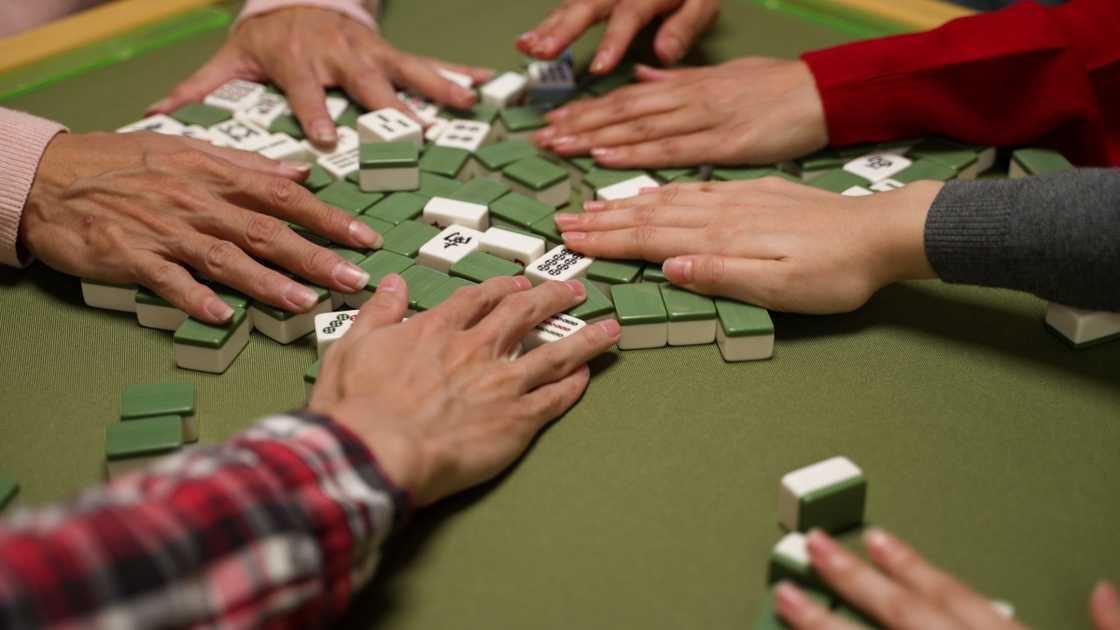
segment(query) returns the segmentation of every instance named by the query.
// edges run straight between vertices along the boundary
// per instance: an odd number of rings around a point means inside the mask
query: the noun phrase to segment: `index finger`
[[[705,237],[705,231],[701,228],[666,227],[647,225],[640,225],[621,229],[594,232],[569,231],[563,233],[564,245],[570,249],[591,257],[617,259],[642,259],[652,262],[662,262],[668,258],[688,254],[709,253],[713,246]]]

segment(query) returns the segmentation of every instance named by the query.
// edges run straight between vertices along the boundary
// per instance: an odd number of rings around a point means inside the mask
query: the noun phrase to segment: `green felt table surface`
[[[725,364],[714,345],[611,353],[595,362],[591,386],[579,404],[540,437],[507,476],[416,514],[407,530],[390,542],[373,584],[358,596],[343,626],[394,629],[471,628],[750,628],[763,607],[768,554],[781,535],[776,514],[778,483],[783,473],[836,454],[850,456],[869,477],[867,520],[891,528],[988,595],[1013,602],[1021,619],[1043,628],[1089,627],[1085,601],[1095,579],[1120,577],[1120,342],[1075,352],[1043,328],[1044,301],[1015,292],[920,282],[885,289],[855,314],[822,317],[775,314],[776,354],[770,361]],[[129,383],[194,382],[203,444],[224,440],[268,413],[304,404],[303,374],[316,357],[313,338],[282,346],[257,335],[223,376],[176,369],[171,333],[138,327],[132,315],[84,308],[77,280],[36,265],[28,271],[0,269],[0,344],[8,358],[0,369],[0,476],[21,482],[16,508],[68,497],[102,476],[104,427],[117,421],[120,391]],[[226,33],[217,29],[4,103],[60,120],[76,131],[115,128],[134,120],[217,50]],[[546,14],[552,2],[536,0],[495,4],[492,11],[462,0],[387,3],[383,29],[390,40],[409,49],[461,63],[517,67],[513,39]],[[785,56],[847,40],[849,35],[741,0],[723,3],[721,22],[689,61],[715,61],[749,53]],[[601,29],[576,46],[576,58],[587,59]]]

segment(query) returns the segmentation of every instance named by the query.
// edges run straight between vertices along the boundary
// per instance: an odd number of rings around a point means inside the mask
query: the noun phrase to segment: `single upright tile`
[[[417,306],[416,310],[421,311],[430,310],[440,305],[452,296],[457,289],[476,285],[476,283],[460,277],[450,277],[435,287],[425,293],[417,302]]]
[[[720,324],[717,328],[717,343],[725,361],[733,362],[766,359],[773,355],[774,337],[774,327],[768,312],[760,307],[729,299],[717,298],[715,302]]]
[[[863,523],[867,488],[867,480],[862,470],[846,457],[838,456],[792,471],[782,477],[778,505],[779,522],[788,529],[803,532],[818,528],[831,533],[838,533]]]
[[[357,186],[347,181],[339,181],[333,183],[315,194],[323,202],[348,212],[353,215],[359,215],[385,196],[379,192],[364,192]]]
[[[407,141],[400,141],[396,142],[372,142],[362,143],[359,148],[359,156],[361,169],[395,168],[413,166],[417,164],[420,158],[418,148],[414,143]]]
[[[409,220],[400,222],[393,230],[383,235],[384,242],[381,249],[412,258],[416,256],[420,248],[439,233],[438,229],[420,221]]]
[[[640,284],[617,285],[612,290],[612,296],[618,321],[622,329],[618,347],[622,350],[661,347],[667,345],[667,314],[658,285],[644,283]]]
[[[418,189],[420,185],[419,152],[417,144],[409,140],[402,141],[362,143],[359,149],[359,182],[361,190],[375,192],[409,191]],[[408,119],[409,123],[414,124],[419,134],[419,125]],[[397,110],[390,110],[403,117]]]
[[[668,316],[668,342],[669,346],[704,345],[713,343],[716,337],[717,313],[713,300],[706,296],[698,295],[684,289],[665,284],[659,285]]]
[[[428,199],[420,194],[409,192],[395,192],[367,209],[364,214],[381,220],[396,226],[405,221],[416,219],[420,216]]]

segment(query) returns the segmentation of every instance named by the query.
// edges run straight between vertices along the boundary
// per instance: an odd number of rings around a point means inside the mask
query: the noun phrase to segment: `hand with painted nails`
[[[719,0],[566,0],[534,29],[520,36],[517,41],[518,48],[527,55],[544,59],[554,59],[594,24],[606,21],[607,27],[590,67],[591,72],[597,74],[609,73],[617,66],[639,31],[656,18],[664,18],[654,41],[654,52],[663,63],[670,65],[680,61],[697,37],[715,21],[719,12]]]
[[[1024,626],[998,611],[990,600],[929,562],[908,545],[881,529],[869,529],[864,536],[865,547],[875,566],[870,566],[840,546],[827,535],[819,531],[810,532],[808,539],[809,554],[814,570],[847,605],[858,609],[885,628],[982,630],[1022,630]],[[854,630],[861,627],[839,617],[810,598],[790,582],[782,582],[775,590],[775,608],[779,615],[795,630]],[[1095,630],[1120,630],[1120,604],[1115,587],[1102,580],[1093,590],[1088,603]]]
[[[324,8],[292,7],[266,13],[246,20],[233,31],[225,45],[199,70],[173,90],[170,96],[149,108],[151,113],[168,113],[188,102],[201,100],[208,94],[231,79],[273,82],[286,93],[292,111],[313,143],[322,147],[332,147],[337,141],[336,128],[325,106],[325,86],[340,86],[356,101],[370,110],[393,107],[411,115],[407,108],[397,99],[393,83],[454,107],[467,108],[476,102],[476,94],[440,76],[439,69],[446,69],[465,74],[477,82],[491,78],[492,71],[454,65],[400,51],[383,39],[377,32],[341,13]]]
[[[639,66],[636,73],[640,83],[620,88],[602,97],[575,101],[548,114],[550,125],[533,136],[537,143],[563,156],[592,155],[600,165],[613,168],[656,168],[702,164],[770,164],[806,155],[829,144],[823,106],[812,74],[804,62],[764,58],[746,58],[711,67],[674,70],[663,70]]]
[[[926,216],[942,185],[937,182],[917,182],[895,191],[864,197],[846,197],[773,177],[751,181],[726,183],[673,184],[624,200],[587,202],[583,214],[558,213],[555,220],[568,248],[593,257],[645,260],[661,264],[669,282],[701,294],[725,296],[774,310],[808,313],[848,312],[862,306],[878,289],[900,280],[936,277],[925,255],[924,230]]]
[[[571,337],[536,348],[512,359],[524,336],[545,318],[577,305],[587,297],[579,281],[545,283],[533,289],[525,277],[496,277],[477,286],[460,288],[447,301],[402,323],[408,305],[407,288],[400,276],[390,275],[381,282],[371,299],[362,308],[352,329],[326,353],[309,407],[344,424],[369,445],[388,477],[408,492],[418,507],[494,478],[524,452],[535,435],[579,400],[589,381],[588,361],[605,351],[619,339],[619,325],[613,320],[586,327]]]
[[[209,279],[241,291],[256,300],[295,312],[306,312],[317,303],[315,291],[253,259],[260,259],[285,268],[317,285],[348,293],[363,289],[369,275],[337,255],[297,235],[285,223],[293,222],[347,247],[366,249],[380,247],[382,237],[346,212],[323,203],[297,183],[309,174],[306,164],[277,162],[252,153],[216,147],[197,140],[146,133],[116,134],[61,134],[52,140],[42,157],[20,221],[18,240],[20,246],[49,266],[80,277],[117,283],[135,283],[147,287],[193,317],[211,324],[225,321],[233,314],[230,308],[187,270],[194,269]]]

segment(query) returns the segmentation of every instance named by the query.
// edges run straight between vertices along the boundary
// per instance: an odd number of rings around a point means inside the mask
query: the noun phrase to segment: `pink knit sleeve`
[[[233,27],[235,27],[248,18],[279,9],[295,6],[305,6],[328,9],[340,12],[355,20],[372,28],[376,28],[375,18],[378,7],[378,0],[248,0]]]
[[[0,108],[0,264],[22,267],[30,261],[18,249],[18,235],[21,216],[41,158],[48,144],[58,133],[66,131],[65,127],[57,123],[21,112]]]

